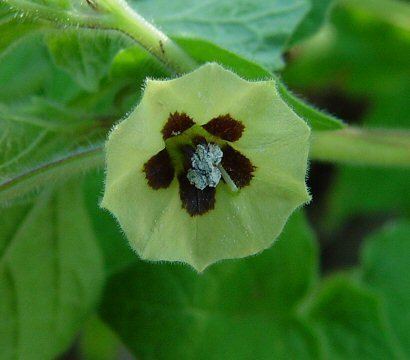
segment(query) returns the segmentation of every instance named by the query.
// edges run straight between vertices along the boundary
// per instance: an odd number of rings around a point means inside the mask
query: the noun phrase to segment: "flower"
[[[280,99],[274,80],[250,82],[214,63],[209,63],[182,77],[165,81],[147,80],[143,96],[139,104],[129,116],[112,129],[106,145],[106,182],[102,206],[110,211],[118,220],[132,247],[142,259],[186,262],[200,272],[214,262],[224,259],[243,257],[257,253],[270,246],[280,233],[292,212],[310,199],[305,182],[309,144],[310,128]]]

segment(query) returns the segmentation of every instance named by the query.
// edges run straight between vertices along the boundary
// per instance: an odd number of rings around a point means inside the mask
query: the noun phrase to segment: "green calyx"
[[[212,62],[180,78],[163,81],[148,80],[141,102],[130,115],[113,129],[106,144],[106,158],[107,168],[106,185],[102,206],[115,215],[133,247],[142,258],[152,260],[182,261],[200,271],[218,260],[243,257],[257,253],[270,246],[281,231],[291,213],[310,199],[305,183],[310,133],[309,127],[279,98],[274,81],[250,82]]]

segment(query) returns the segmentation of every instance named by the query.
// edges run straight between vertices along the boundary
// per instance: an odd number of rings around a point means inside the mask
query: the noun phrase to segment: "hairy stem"
[[[50,183],[68,179],[77,176],[86,171],[104,166],[104,153],[102,144],[96,144],[94,146],[82,149],[42,164],[32,169],[16,174],[0,183],[0,206],[7,205],[17,198],[22,198]]]
[[[167,67],[170,72],[179,74],[191,71],[198,66],[194,60],[189,56],[175,43],[167,36],[137,13],[123,0],[92,0],[84,1],[84,7],[80,9],[54,5],[49,5],[28,0],[4,0],[4,2],[23,16],[46,20],[50,22],[66,26],[78,26],[87,28],[104,29],[113,29],[118,30],[128,35],[149,52],[156,57]]]
[[[83,14],[83,13],[56,7],[52,7],[45,4],[29,1],[31,0],[3,0],[5,4],[10,6],[14,10],[20,13],[21,16],[26,17],[33,17],[36,19],[42,19],[54,23],[72,26],[95,27],[104,27],[100,25],[108,19],[108,15],[104,15],[95,14],[95,16],[90,14]]]
[[[344,163],[356,165],[363,165],[389,167],[395,166],[410,167],[410,131],[403,130],[401,131],[376,129],[361,129],[349,127],[344,129],[336,131],[324,131],[314,132],[312,139],[312,144],[310,154],[311,159],[315,160],[333,162]]]
[[[191,71],[198,67],[198,64],[165,34],[148,22],[131,8],[125,1],[117,0],[105,0],[106,5],[109,5],[114,18],[113,27],[127,34],[162,62],[173,73],[179,74]]]

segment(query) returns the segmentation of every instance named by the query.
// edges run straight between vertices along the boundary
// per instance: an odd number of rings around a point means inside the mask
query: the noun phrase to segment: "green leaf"
[[[273,78],[277,81],[279,93],[284,101],[301,117],[311,126],[313,130],[335,130],[343,128],[344,124],[338,119],[332,116],[318,110],[306,103],[290,92],[280,79],[261,66],[245,59],[233,53],[207,41],[194,39],[181,38],[177,38],[176,41],[187,53],[200,63],[213,62],[217,62],[234,71],[239,75],[250,80],[257,80]]]
[[[176,37],[174,39],[178,45],[200,64],[203,64],[209,62],[216,62],[221,64],[235,72],[242,77],[249,80],[260,80],[264,79],[266,80],[272,78],[274,75],[262,66],[256,63],[246,59],[209,41],[193,38]]]
[[[410,302],[410,280],[407,275],[410,271],[410,221],[403,221],[395,224],[391,224],[381,231],[369,237],[366,241],[362,256],[362,280],[383,297],[392,330],[398,339],[407,359],[410,355],[410,310],[408,305]]]
[[[30,205],[16,207],[2,211],[0,218],[0,304],[0,334],[0,358],[5,359],[51,359],[67,348],[87,315],[94,306],[99,295],[102,283],[103,273],[101,256],[82,197],[82,188],[79,182],[71,182],[53,193],[52,187],[45,191]]]
[[[46,49],[39,45],[39,38],[33,35],[23,38],[0,57],[0,89],[0,101],[7,103],[15,102],[32,94],[38,94],[45,88],[45,84],[53,77],[50,71],[48,56]],[[2,31],[0,38],[5,34]]]
[[[31,99],[13,104],[0,104],[0,129],[1,133],[0,144],[0,202],[8,202],[18,197],[22,197],[50,181],[56,180],[57,177],[50,176],[54,174],[61,178],[70,174],[70,170],[77,174],[85,169],[84,164],[92,165],[99,158],[89,151],[89,143],[100,138],[101,129],[96,121],[91,119],[87,121],[86,114],[75,112],[60,103],[39,97],[31,97]],[[74,163],[83,167],[73,168],[73,161],[79,158],[84,161]],[[65,167],[65,173],[62,172]]]
[[[8,205],[40,189],[49,182],[54,182],[82,174],[86,170],[102,166],[103,153],[100,144],[111,125],[128,111],[135,103],[146,75],[154,75],[159,74],[160,65],[155,64],[143,50],[135,47],[131,57],[134,61],[132,71],[124,72],[125,66],[120,59],[119,53],[114,59],[108,73],[113,72],[113,77],[107,73],[100,83],[98,91],[90,93],[83,90],[63,71],[55,67],[50,58],[41,36],[34,36],[23,40],[0,59],[0,74],[6,81],[0,85],[0,203]],[[146,72],[140,71],[143,65]]]
[[[55,32],[48,36],[46,40],[53,59],[56,65],[66,71],[81,87],[90,92],[94,92],[99,89],[101,80],[108,75],[113,60],[115,56],[121,49],[125,47],[127,42],[123,36],[114,32],[97,32],[94,30],[74,30],[76,31]]]
[[[261,359],[317,358],[321,355],[317,343],[308,326],[296,316],[296,309],[300,300],[310,288],[317,275],[317,255],[312,233],[300,212],[292,217],[280,239],[273,247],[257,257],[215,265],[200,276],[188,268],[176,265],[152,264],[140,261],[112,277],[107,286],[101,308],[101,316],[121,338],[128,347],[137,357],[163,359],[219,359],[223,358],[242,359],[256,358]]]
[[[393,339],[390,332],[378,297],[360,287],[348,278],[343,276],[336,276],[326,281],[312,300],[307,310],[309,320],[315,325],[325,350],[326,358],[338,360],[353,359],[372,360],[395,359],[399,358],[399,354],[394,345]]]
[[[299,25],[296,30],[293,34],[290,42],[292,46],[293,45],[302,41],[316,33],[324,23],[328,14],[330,7],[334,2],[334,0],[311,0],[312,4],[310,10],[303,20]]]
[[[32,34],[37,31],[41,29],[46,28],[45,24],[38,22],[22,21],[21,17],[13,11],[7,6],[3,3],[0,3],[0,57],[4,55],[14,44],[26,36]]]
[[[277,69],[282,67],[283,63],[281,55],[291,35],[309,9],[309,2],[305,0],[279,0],[274,2],[265,0],[233,2],[229,0],[216,1],[210,0],[199,2],[195,0],[184,1],[150,0],[131,0],[131,5],[144,17],[162,28],[170,36],[196,37],[214,42],[249,59],[253,59],[271,69]]]
[[[278,82],[278,90],[283,99],[291,106],[296,113],[301,117],[311,126],[313,130],[319,131],[324,130],[335,130],[344,128],[345,124],[340,120],[333,116],[325,113],[316,109],[312,106],[302,100],[292,93],[282,82]]]
[[[92,316],[85,324],[84,329],[83,327],[81,336],[79,343],[79,351],[82,359],[93,360],[109,360],[118,359],[120,356],[121,343],[115,334],[96,316]]]

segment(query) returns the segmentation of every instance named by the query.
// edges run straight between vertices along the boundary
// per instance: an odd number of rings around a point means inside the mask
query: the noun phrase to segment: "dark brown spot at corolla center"
[[[228,114],[222,115],[212,119],[206,124],[202,126],[206,131],[215,136],[227,141],[232,142],[239,140],[245,128],[242,122],[234,119]]]
[[[188,212],[190,216],[194,216],[206,214],[210,210],[214,209],[216,200],[216,188],[211,187],[207,187],[203,190],[198,189],[187,180],[187,168],[178,176],[180,196],[183,208]],[[222,165],[229,175],[234,183],[239,188],[249,185],[253,177],[254,167],[249,159],[238,151],[233,148],[229,145],[225,145],[222,149],[223,152]],[[194,151],[191,147],[188,148],[184,151]]]
[[[150,158],[144,165],[143,169],[146,178],[150,187],[156,190],[163,188],[167,188],[171,183],[174,177],[174,168],[170,157],[167,150],[163,149],[155,155]]]
[[[180,198],[182,203],[182,207],[187,211],[190,216],[202,215],[215,208],[215,198],[216,188],[212,187],[206,187],[205,189],[201,190],[197,188],[189,182],[187,176],[187,172],[185,171],[178,176],[179,186],[179,190]]]
[[[196,123],[185,113],[173,112],[175,113],[170,114],[165,125],[162,130],[163,139],[165,140],[171,137],[178,135],[182,133],[194,125]]]
[[[207,186],[203,190],[199,189],[188,180],[187,174],[192,165],[191,160],[195,150],[196,146],[200,144],[204,145],[208,144],[208,140],[203,135],[192,137],[189,143],[180,146],[179,150],[183,156],[183,170],[179,173],[177,177],[179,185],[179,193],[183,208],[187,211],[190,216],[196,216],[205,214],[210,210],[214,209],[216,200],[216,187]],[[248,158],[230,145],[227,144],[220,146],[223,153],[221,164],[224,169],[229,175],[234,184],[239,188],[249,185],[252,179],[255,168]],[[175,175],[175,171],[172,160],[166,148],[164,148],[145,163],[143,168],[148,184],[151,188],[156,190],[169,187],[173,180]],[[209,133],[223,140],[231,142],[238,140],[242,135],[244,129],[244,125],[227,114],[212,119],[202,127]],[[196,124],[191,117],[184,113],[175,112],[170,114],[162,130],[163,140],[181,134]]]
[[[180,146],[180,150],[183,156],[183,167],[187,172],[190,167],[191,165],[191,159],[195,152],[195,147],[191,145],[187,144]]]
[[[248,158],[235,149],[229,145],[225,145],[222,149],[223,153],[223,157],[221,163],[222,167],[224,168],[231,178],[235,185],[239,188],[249,185],[253,177],[253,173],[256,169]]]

